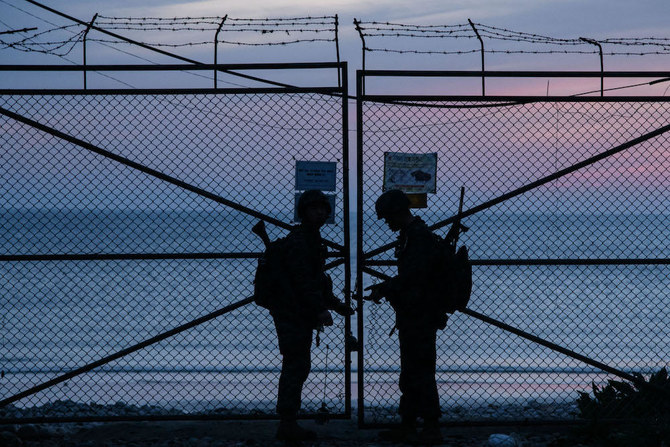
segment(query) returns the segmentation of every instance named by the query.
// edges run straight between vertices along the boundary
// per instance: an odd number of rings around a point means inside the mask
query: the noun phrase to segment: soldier
[[[291,285],[291,292],[282,297],[278,297],[279,305],[274,307],[271,312],[275,324],[280,352],[282,356],[282,368],[278,388],[277,411],[281,419],[276,436],[279,440],[296,441],[315,439],[317,434],[298,425],[296,420],[301,403],[302,388],[309,374],[311,366],[311,349],[313,330],[332,325],[333,321],[329,309],[345,316],[353,315],[353,310],[334,296],[332,290],[332,283],[324,271],[326,249],[322,242],[320,230],[331,213],[331,209],[328,199],[321,191],[311,190],[303,193],[299,200],[297,213],[302,222],[291,231],[286,240],[286,261],[283,267]]]
[[[438,423],[441,412],[435,376],[436,362],[436,331],[446,325],[446,316],[437,311],[433,294],[435,264],[438,254],[437,240],[421,218],[413,216],[410,210],[408,197],[401,190],[389,190],[382,194],[376,202],[377,219],[383,219],[392,231],[399,231],[398,244],[395,255],[398,259],[398,275],[374,287],[368,299],[379,303],[384,296],[395,310],[401,357],[401,370],[399,384],[401,395],[398,412],[401,416],[400,428],[381,433],[382,438],[392,441],[425,444],[439,443],[442,439]],[[416,432],[416,421],[420,416],[424,422],[424,427],[420,434]]]

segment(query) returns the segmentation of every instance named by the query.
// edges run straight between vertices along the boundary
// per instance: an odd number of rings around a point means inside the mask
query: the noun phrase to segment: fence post
[[[605,96],[604,95],[604,71],[603,52],[602,47],[600,43],[593,39],[581,37],[579,39],[587,43],[597,46],[599,51],[600,60],[601,82],[601,97]]]
[[[480,43],[481,49],[481,60],[482,82],[482,96],[485,96],[485,53],[483,40],[478,32],[478,31],[473,22],[469,18],[468,20],[469,23],[476,35],[476,36]]]
[[[354,23],[355,27],[359,34],[359,36],[362,42],[362,62],[361,67],[364,74],[366,70],[366,56],[365,58],[366,45],[365,41],[364,34],[360,25],[361,23],[360,21],[354,18]],[[362,76],[362,81],[361,88],[359,94],[365,94],[365,80]]]
[[[218,50],[217,52],[218,44],[218,36],[220,32],[222,27],[227,19],[228,15],[225,15],[219,25],[215,34],[214,43],[214,64],[217,65],[218,61]],[[217,86],[217,75],[218,71],[216,67],[215,66],[214,73],[214,87],[216,90]]]
[[[346,61],[344,62],[339,62],[338,75],[342,81],[340,87],[342,95],[341,103],[342,135],[342,160],[343,184],[344,242],[344,269],[345,273],[344,286],[344,298],[347,305],[351,306],[351,261],[350,188],[349,141],[348,74],[348,65]],[[351,332],[351,317],[346,317],[345,322],[345,412],[349,419],[351,415],[351,358],[352,352],[350,348],[349,339]]]
[[[340,64],[341,60],[340,61],[339,38],[339,19],[337,13],[334,17],[335,35],[335,39],[336,53],[337,63]],[[342,88],[342,80],[341,69],[338,69],[338,87]]]
[[[87,74],[86,67],[87,63],[86,42],[87,34],[88,34],[96,19],[97,19],[98,13],[96,13],[88,25],[83,35],[83,64],[84,68],[83,72],[84,86],[85,91],[87,88]]]
[[[357,167],[356,204],[357,208],[356,217],[357,240],[356,245],[356,273],[354,285],[354,292],[357,308],[357,333],[358,341],[357,362],[358,369],[357,373],[358,387],[357,392],[358,404],[358,425],[361,429],[365,422],[365,358],[364,354],[365,346],[365,307],[363,299],[363,271],[364,249],[362,234],[364,222],[363,217],[363,148],[364,144],[363,133],[363,109],[365,81],[365,68],[356,72],[356,126],[357,150],[356,159]]]

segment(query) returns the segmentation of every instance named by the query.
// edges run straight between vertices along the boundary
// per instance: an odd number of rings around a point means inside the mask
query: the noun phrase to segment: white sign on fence
[[[383,190],[398,189],[410,194],[436,193],[437,153],[420,154],[398,153],[388,152],[384,154],[384,179]]]
[[[296,171],[295,175],[296,181],[296,190],[307,190],[336,191],[336,172],[337,166],[336,162],[302,161],[296,161]]]

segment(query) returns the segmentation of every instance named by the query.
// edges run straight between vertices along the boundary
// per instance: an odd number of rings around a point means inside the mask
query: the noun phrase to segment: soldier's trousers
[[[398,333],[399,337],[401,360],[401,370],[399,382],[399,387],[402,394],[398,412],[404,419],[412,419],[420,417],[426,420],[435,420],[439,418],[440,414],[439,397],[435,378],[436,360],[436,329],[429,327],[400,328]]]
[[[275,326],[278,339],[279,349],[282,356],[282,368],[278,385],[277,412],[282,419],[295,419],[301,405],[301,399],[302,389],[311,369],[311,357],[312,329],[293,320],[274,317]]]

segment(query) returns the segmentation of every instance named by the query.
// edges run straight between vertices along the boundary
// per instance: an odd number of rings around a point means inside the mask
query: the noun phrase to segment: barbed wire
[[[427,25],[407,24],[387,22],[369,21],[360,21],[359,24],[362,25],[372,25],[367,27],[369,29],[379,28],[380,29],[392,28],[411,29],[437,29],[441,28],[446,29],[459,28],[470,29],[469,24],[441,25]]]
[[[154,65],[161,65],[159,63],[138,55],[134,53],[128,52],[120,48],[116,45],[112,46],[105,43],[100,43],[100,45],[125,54],[131,57],[133,57]],[[27,15],[52,26],[57,27],[54,23],[42,17],[33,14],[19,7],[9,3],[5,0],[0,0],[0,3],[3,3]],[[132,89],[136,88],[136,87],[111,75],[102,72],[98,72],[98,75],[109,79],[115,81]],[[200,73],[186,71],[189,75],[205,79],[211,79],[210,77]],[[232,86],[244,88],[246,86],[226,80],[227,81],[218,81]],[[55,55],[71,64],[76,65],[78,64],[64,56]],[[73,31],[67,31],[73,34]],[[75,27],[79,25],[71,25]]]
[[[285,29],[295,32],[321,32],[334,31],[334,28],[320,29],[319,25],[327,25],[332,27],[334,23],[334,17],[330,17],[331,21],[324,21],[320,17],[315,20],[305,20],[301,18],[281,19],[254,19],[221,17],[205,18],[175,18],[171,19],[161,18],[119,18],[99,16],[96,25],[110,29],[124,29],[148,31],[152,30],[167,31],[216,31],[219,27],[232,28],[236,31],[250,31],[267,32],[268,28]],[[300,29],[299,26],[312,26],[312,29]],[[205,19],[216,19],[214,20],[203,20]]]
[[[467,23],[447,25],[422,25],[375,21],[357,22],[356,27],[362,37],[375,41],[376,45],[363,44],[363,51],[403,54],[432,55],[462,55],[480,52],[492,54],[599,54],[614,56],[637,56],[670,54],[670,38],[654,37],[613,37],[590,41],[580,38],[563,38],[525,32],[479,23]],[[187,17],[121,17],[98,15],[94,24],[105,29],[152,33],[176,32],[193,33],[213,32],[222,33],[226,37],[213,42],[213,38],[194,40],[190,33],[190,40],[179,42],[167,42],[162,38],[138,42],[148,46],[173,48],[209,45],[213,43],[252,47],[269,47],[337,41],[337,16],[313,16],[278,18],[241,18],[213,16]],[[4,36],[0,39],[0,49],[13,49],[25,52],[35,52],[64,56],[70,53],[81,40],[86,30],[82,24],[59,26],[26,35],[18,39]],[[479,39],[535,45],[548,45],[547,49],[530,48],[454,49],[427,49],[380,45],[376,42],[386,42],[391,38],[398,42],[427,39]],[[128,44],[117,40],[89,35],[88,41],[109,45]],[[55,38],[57,32],[73,32],[68,38]],[[604,51],[594,46],[593,42],[612,47]],[[550,46],[570,46],[583,48],[559,49]],[[332,33],[333,37],[319,37],[325,33]],[[634,52],[624,47],[635,47]]]
[[[321,39],[316,38],[312,39],[297,39],[290,41],[271,42],[265,43],[257,43],[247,42],[233,41],[219,40],[219,44],[220,43],[243,46],[279,46],[290,45],[300,43],[326,42],[334,42],[336,39]]]
[[[422,34],[416,34],[408,32],[401,32],[385,33],[381,32],[367,33],[364,34],[365,37],[405,37],[432,38],[475,38],[475,35],[461,34],[454,34],[455,30],[454,32],[443,33],[434,35]],[[427,34],[433,31],[426,31]]]
[[[381,52],[401,54],[418,54],[429,55],[433,54],[442,55],[460,55],[476,53],[481,53],[480,49],[447,51],[435,50],[409,50],[381,48],[375,48],[366,46],[364,50],[372,52]],[[484,52],[488,54],[598,54],[597,50],[533,50],[485,50]],[[663,55],[670,54],[670,48],[666,51],[630,52],[603,52],[603,56],[633,56],[658,55]]]
[[[355,21],[356,28],[363,42],[363,50],[369,52],[379,52],[403,54],[444,55],[458,55],[474,53],[483,50],[442,50],[392,47],[388,46],[368,45],[367,39],[377,42],[387,41],[391,38],[395,38],[395,42],[406,42],[415,39],[419,41],[430,39],[476,39],[513,42],[520,44],[559,46],[591,46],[591,49],[520,49],[516,48],[502,49],[484,49],[483,53],[496,54],[598,54],[603,50],[594,48],[593,39],[589,42],[583,38],[562,38],[513,30],[479,23],[447,25],[418,25],[370,21],[371,22]],[[670,54],[670,38],[649,37],[609,38],[597,40],[598,44],[629,47],[638,46],[652,47],[648,50],[631,51],[612,49],[601,54],[611,56],[637,56]]]
[[[274,18],[234,18],[213,16],[195,17],[117,17],[97,15],[94,26],[110,30],[122,30],[142,32],[216,32],[217,39],[215,43],[211,37],[206,40],[178,42],[152,41],[146,39],[140,43],[148,46],[176,48],[209,45],[216,43],[252,47],[269,47],[322,42],[337,42],[337,16]],[[54,27],[45,31],[37,32],[18,40],[0,39],[0,49],[10,48],[26,52],[39,52],[63,56],[70,53],[86,32],[84,28],[66,39],[44,39],[44,37],[59,31],[71,31],[72,27],[86,28],[82,25],[77,24],[61,27]],[[128,44],[117,39],[107,39],[94,36],[88,36],[88,41],[111,45]],[[227,37],[222,40],[217,37],[221,31]],[[317,37],[325,33],[332,34],[332,37]],[[287,38],[295,35],[306,36],[297,38]],[[245,37],[253,34],[253,38]]]
[[[583,44],[585,43],[578,38],[558,38],[551,36],[546,36],[538,34],[518,31],[493,26],[480,23],[474,23],[477,29],[480,33],[489,37],[490,38],[513,38],[522,41],[557,44]]]
[[[219,43],[229,44],[243,46],[274,46],[289,45],[298,43],[321,42],[331,42],[335,39],[298,39],[290,41],[270,42],[259,43],[234,41],[218,40]],[[151,42],[142,42],[143,44],[154,47],[166,47],[173,48],[208,45],[212,45],[212,41],[201,41],[199,42],[171,43]],[[96,42],[112,44],[122,44],[131,46],[135,44],[126,42],[119,42],[118,40],[93,38],[89,42]]]
[[[34,52],[46,54],[51,54],[64,56],[70,53],[74,48],[82,36],[82,32],[75,34],[69,38],[65,39],[42,42],[36,40],[43,36],[56,32],[64,30],[69,30],[79,25],[67,25],[49,29],[45,31],[35,32],[27,36],[18,36],[18,41],[16,35],[9,36],[9,38],[0,38],[0,50],[4,49],[11,48],[24,52]],[[57,51],[69,45],[71,46],[64,51]],[[23,31],[22,34],[28,31]]]
[[[34,41],[33,42],[34,36],[27,37],[16,42],[7,42],[0,39],[0,50],[10,48],[23,52],[29,52],[47,54],[58,56],[66,56],[71,53],[81,40],[85,32],[84,30],[83,30],[74,34],[68,39],[44,42]]]
[[[372,52],[382,52],[402,54],[432,54],[453,55],[457,55],[474,53],[478,53],[481,51],[477,49],[467,50],[441,51],[439,50],[407,50],[397,49],[377,48],[365,47],[364,50]]]
[[[4,0],[0,0],[0,2],[8,5],[15,9],[52,26],[57,27],[55,24],[41,17],[35,15],[27,11],[7,2]],[[136,88],[128,83],[105,73],[99,73],[100,76],[107,78],[122,84],[130,88]],[[77,65],[78,64],[65,56],[57,55],[56,56],[73,65]],[[70,32],[74,34],[73,30],[68,32]]]
[[[107,30],[122,30],[145,31],[169,31],[173,32],[182,31],[214,31],[218,28],[175,27],[147,26],[141,26],[137,25],[120,27],[116,26],[106,26],[103,24],[96,22],[96,25]],[[229,31],[240,32],[259,32],[263,34],[282,33],[317,33],[334,32],[335,28],[316,29],[318,28],[308,29],[266,29],[260,28],[254,29],[248,28],[250,29],[235,29]]]

